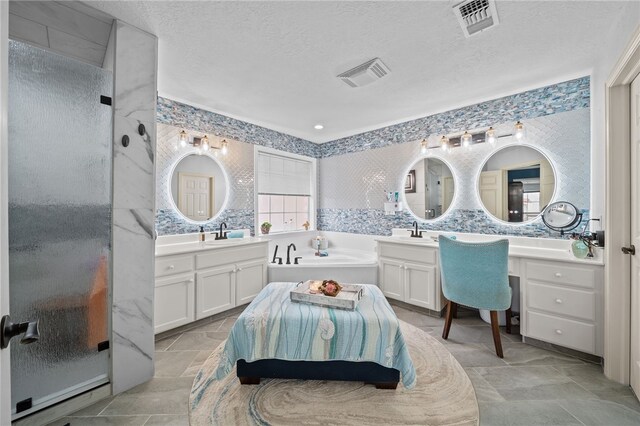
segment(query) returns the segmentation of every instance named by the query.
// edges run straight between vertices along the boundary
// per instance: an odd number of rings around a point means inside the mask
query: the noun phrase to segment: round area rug
[[[214,380],[213,374],[217,367],[224,343],[213,352],[198,373],[198,382],[209,381],[207,392],[195,403],[192,393],[189,404],[190,425],[194,426],[207,425],[322,425],[332,424],[355,425],[477,425],[479,417],[478,405],[473,386],[465,371],[446,348],[432,336],[411,325],[400,321],[402,331],[417,373],[416,387],[411,390],[404,389],[401,382],[396,390],[384,390],[359,382],[288,380],[278,379],[263,379],[259,385],[240,385],[234,368],[223,380]]]

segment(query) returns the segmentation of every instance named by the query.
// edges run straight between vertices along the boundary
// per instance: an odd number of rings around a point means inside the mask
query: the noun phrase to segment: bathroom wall
[[[115,48],[113,158],[113,228],[112,349],[112,385],[114,394],[120,393],[152,378],[154,370],[154,345],[153,312],[155,250],[154,241],[155,174],[156,129],[155,116],[157,78],[157,37],[117,20],[115,35]],[[121,140],[124,134],[130,137],[129,147],[122,146]],[[142,136],[138,132],[138,127],[142,123],[147,130]]]
[[[186,152],[195,152],[194,148],[177,149],[175,145],[180,131],[184,129],[194,135],[208,134],[214,144],[219,137],[224,137],[229,143],[229,151],[227,155],[218,154],[217,159],[222,163],[230,182],[228,206],[219,216],[204,227],[208,231],[212,231],[225,221],[230,229],[249,229],[255,234],[254,205],[254,144],[315,158],[319,156],[320,146],[311,142],[252,124],[200,109],[168,99],[159,97],[157,108],[157,124],[158,133],[156,186],[157,190],[156,211],[156,230],[159,235],[165,235],[198,232],[199,226],[182,218],[172,207],[169,201],[168,187],[171,167]]]
[[[385,191],[401,190],[407,172],[420,156],[419,140],[430,135],[438,135],[485,128],[492,126],[501,134],[510,134],[516,120],[522,120],[526,126],[526,144],[539,149],[547,155],[555,166],[557,186],[555,199],[570,201],[587,214],[590,207],[590,140],[589,77],[574,80],[446,112],[323,144],[320,163],[320,196],[318,222],[321,230],[378,235],[390,235],[392,227],[410,227],[415,217],[405,210],[393,216],[385,216],[383,209]],[[484,162],[494,151],[511,144],[519,144],[511,137],[500,139],[494,147],[487,143],[451,149],[448,153],[439,149],[429,150],[428,154],[442,158],[451,165],[454,173],[456,191],[450,211],[435,221],[422,221],[421,228],[426,229],[542,237],[560,237],[546,228],[540,219],[525,225],[506,225],[491,218],[484,212],[477,194],[477,177]]]
[[[206,228],[212,230],[223,220],[234,228],[254,228],[253,193],[253,144],[319,158],[319,193],[318,226],[320,230],[389,236],[392,227],[409,227],[415,218],[407,211],[391,216],[383,215],[384,192],[402,189],[405,174],[419,157],[419,141],[426,136],[476,129],[483,129],[491,125],[501,134],[511,133],[513,124],[519,119],[524,120],[527,130],[526,143],[543,150],[556,166],[558,184],[556,198],[573,202],[588,215],[590,207],[590,77],[584,77],[387,127],[320,145],[164,98],[158,99],[158,153],[156,229],[159,235],[195,232],[198,227],[178,216],[169,205],[167,186],[169,170],[180,154],[174,147],[180,129],[226,137],[231,140],[229,155],[218,157],[225,166],[231,182],[230,201],[226,210]],[[482,144],[465,149],[457,148],[445,153],[438,149],[430,150],[429,154],[441,157],[452,166],[455,177],[456,192],[450,211],[438,220],[423,223],[422,228],[525,236],[558,237],[543,225],[540,219],[525,225],[505,225],[490,218],[483,210],[476,194],[476,178],[483,163],[493,151],[515,142],[510,138],[503,138],[494,146]]]

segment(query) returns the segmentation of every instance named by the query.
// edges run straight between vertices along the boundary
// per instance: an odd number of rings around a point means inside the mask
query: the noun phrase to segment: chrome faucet
[[[291,264],[290,257],[290,250],[293,246],[294,253],[297,250],[295,244],[292,243],[288,245],[287,250],[287,256],[286,263],[287,265]]]
[[[411,233],[410,237],[420,238],[424,237],[422,235],[423,231],[419,231],[418,229],[418,225],[417,221],[414,221],[412,225],[416,228],[415,229],[411,231]]]
[[[227,224],[224,222],[223,221],[220,225],[219,232],[216,232],[215,235],[215,240],[218,240],[227,239],[227,235],[228,233],[227,231],[223,232],[223,226],[226,230],[227,228]]]

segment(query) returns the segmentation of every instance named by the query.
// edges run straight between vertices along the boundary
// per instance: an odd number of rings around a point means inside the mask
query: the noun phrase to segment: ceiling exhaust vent
[[[452,9],[458,20],[466,37],[469,37],[490,28],[498,25],[499,21],[494,0],[467,0],[457,3]]]
[[[352,87],[362,87],[386,76],[390,71],[389,69],[378,57],[353,68],[336,76],[348,85]]]

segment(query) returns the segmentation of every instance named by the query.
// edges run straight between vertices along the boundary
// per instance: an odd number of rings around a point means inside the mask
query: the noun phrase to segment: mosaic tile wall
[[[565,82],[457,109],[390,126],[322,144],[321,157],[335,156],[419,140],[430,134],[448,134],[468,129],[485,128],[503,122],[513,122],[585,108],[590,107],[590,77],[585,77]]]
[[[514,122],[520,118],[527,126],[527,143],[542,150],[556,166],[558,187],[555,199],[569,200],[588,213],[590,198],[590,169],[589,76],[578,79],[387,127],[320,145],[164,98],[159,98],[157,114],[158,128],[157,211],[156,228],[159,235],[194,232],[199,226],[188,222],[174,212],[168,200],[167,183],[169,169],[180,154],[172,147],[181,128],[232,139],[229,155],[220,158],[231,179],[230,201],[220,218],[206,227],[213,230],[223,219],[233,228],[253,228],[253,144],[319,158],[319,190],[318,228],[324,230],[388,236],[392,227],[409,227],[415,218],[407,211],[395,216],[385,216],[383,210],[384,192],[400,187],[411,162],[420,156],[418,142],[425,136],[493,126],[499,134],[510,133]],[[485,159],[494,151],[514,142],[505,137],[493,147],[487,144],[455,149],[448,153],[433,149],[430,154],[440,156],[453,167],[458,188],[449,213],[434,222],[421,221],[421,228],[527,236],[557,237],[538,220],[526,225],[507,226],[490,218],[481,207],[475,188],[477,175]]]
[[[169,99],[158,97],[157,114],[157,122],[209,134],[237,140],[243,142],[267,147],[316,158],[320,156],[320,146],[312,142],[242,121],[204,110]]]
[[[385,216],[383,209],[386,191],[398,190],[403,187],[404,177],[414,162],[421,157],[419,143],[413,141],[370,150],[324,158],[319,161],[320,177],[320,206],[318,223],[321,230],[380,235],[390,235],[392,227],[410,227],[415,218],[407,210],[395,216]],[[557,181],[555,200],[565,200],[588,212],[590,201],[590,108],[582,108],[572,111],[525,120],[527,135],[525,144],[537,148],[548,156],[555,168]],[[434,221],[420,221],[422,229],[447,230],[451,231],[559,238],[558,234],[547,229],[540,219],[525,225],[505,225],[491,218],[484,212],[477,193],[477,178],[486,159],[494,152],[505,146],[522,144],[510,137],[500,139],[493,147],[489,143],[474,145],[468,148],[455,148],[446,153],[439,149],[430,150],[429,155],[437,156],[449,164],[455,177],[456,192],[449,213]],[[492,123],[499,135],[511,133],[513,122],[498,124]]]

